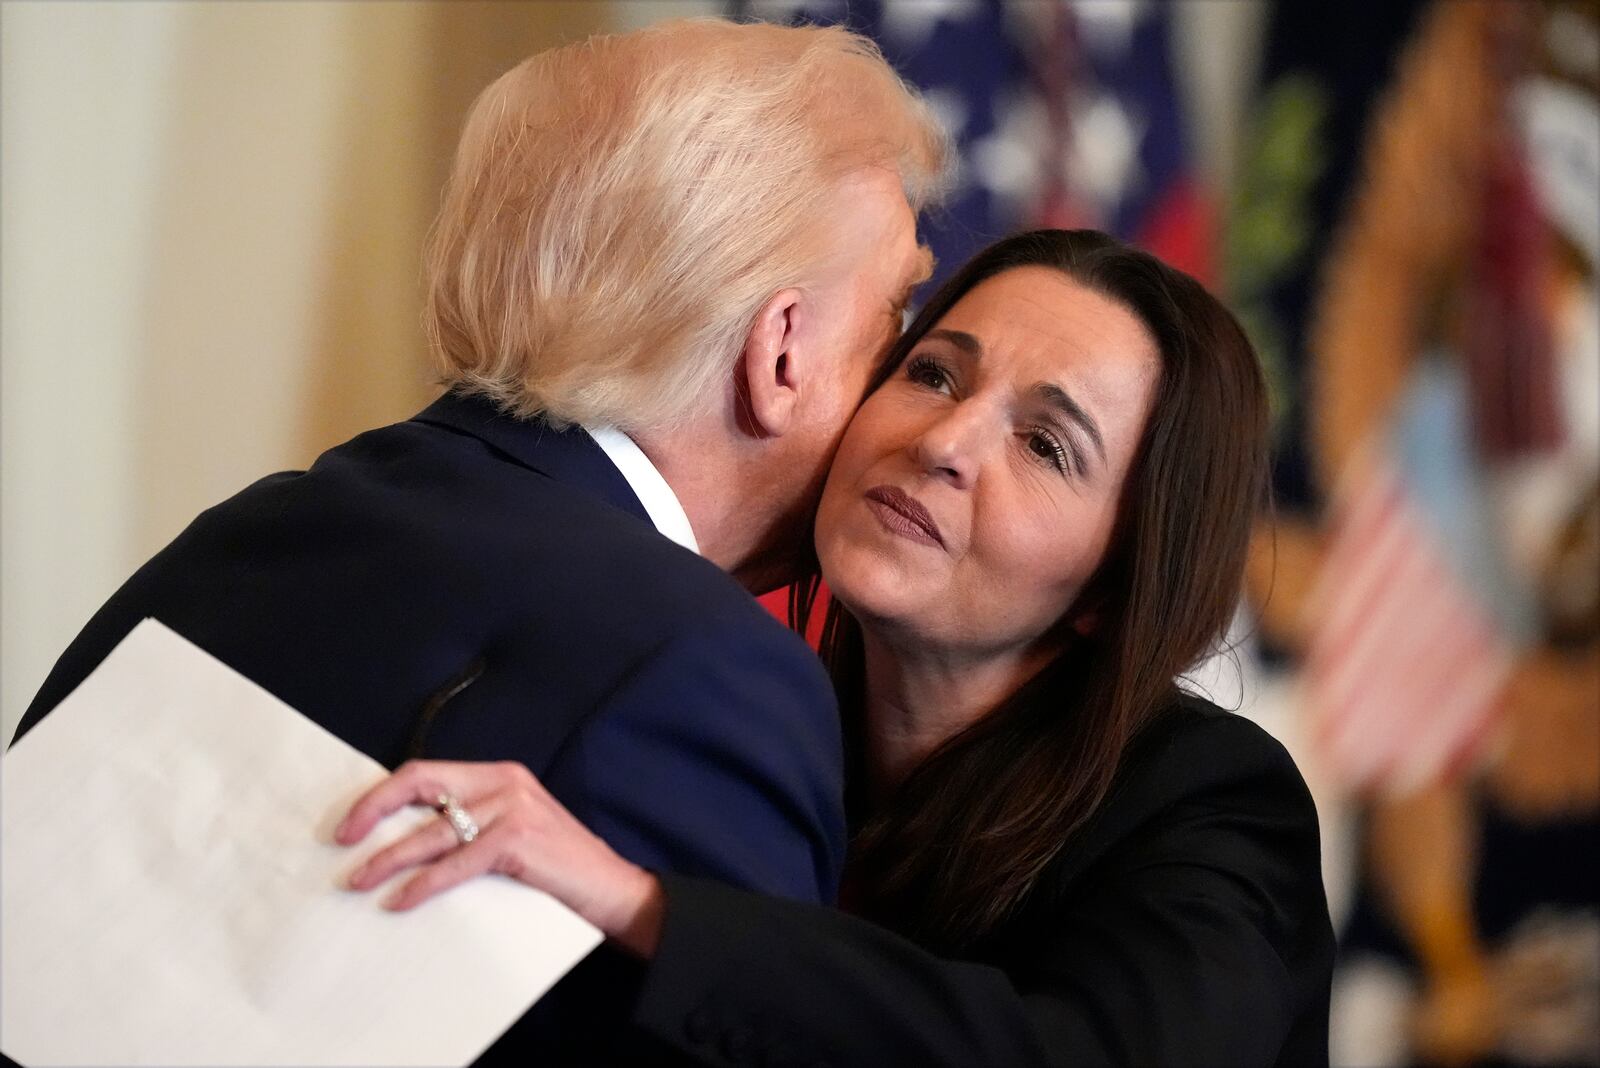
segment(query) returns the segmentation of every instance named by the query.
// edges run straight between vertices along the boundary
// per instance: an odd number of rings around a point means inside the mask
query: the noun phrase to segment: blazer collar
[[[650,516],[617,467],[587,432],[577,425],[558,431],[542,418],[523,420],[505,414],[486,398],[449,391],[411,420],[437,425],[477,437],[515,463],[593,495],[653,526]]]

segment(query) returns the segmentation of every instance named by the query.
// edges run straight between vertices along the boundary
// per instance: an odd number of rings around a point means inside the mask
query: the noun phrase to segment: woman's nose
[[[913,453],[918,464],[925,473],[942,479],[959,488],[969,488],[977,476],[982,445],[979,421],[967,406],[958,404],[930,423],[913,442]]]

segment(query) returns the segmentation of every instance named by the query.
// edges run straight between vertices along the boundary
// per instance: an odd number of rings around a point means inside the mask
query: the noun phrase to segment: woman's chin
[[[822,574],[832,597],[865,627],[876,629],[890,627],[898,629],[914,620],[917,583],[899,569],[878,561],[849,558],[838,561],[838,566],[830,568],[827,561],[823,561]]]

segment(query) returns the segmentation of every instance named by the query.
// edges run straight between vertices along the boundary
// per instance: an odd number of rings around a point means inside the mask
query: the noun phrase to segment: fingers
[[[377,784],[358,799],[335,830],[334,837],[339,844],[348,845],[361,841],[383,819],[402,808],[412,804],[434,804],[441,792],[454,792],[443,785],[439,771],[441,766],[432,762],[412,762],[402,766],[392,775]]]
[[[346,878],[350,889],[368,891],[409,868],[421,868],[383,903],[385,908],[403,912],[462,882],[489,872],[508,873],[534,886],[528,874],[530,858],[518,855],[528,850],[529,829],[549,826],[551,812],[566,814],[526,767],[512,762],[492,764],[416,760],[404,765],[357,800],[334,833],[336,841],[348,845],[362,840],[383,818],[408,805],[435,805],[444,792],[459,799],[481,830],[474,842],[462,844],[450,823],[443,819],[429,821],[373,855]],[[594,837],[568,816],[572,829],[586,839]]]
[[[496,870],[502,846],[502,835],[490,833],[445,854],[439,859],[423,868],[383,902],[383,907],[392,911],[407,911],[440,893],[473,878]]]
[[[533,781],[533,776],[523,765],[512,763],[477,763],[434,761],[410,761],[359,798],[334,832],[335,842],[350,846],[364,839],[379,822],[401,808],[416,804],[433,806],[441,793],[449,793],[466,803],[513,785]]]
[[[411,833],[372,855],[347,878],[348,886],[354,890],[369,890],[381,884],[400,871],[432,861],[456,848],[461,844],[455,828],[443,817],[428,821]],[[473,804],[470,813],[481,826],[486,826],[497,816],[499,806],[492,797]]]

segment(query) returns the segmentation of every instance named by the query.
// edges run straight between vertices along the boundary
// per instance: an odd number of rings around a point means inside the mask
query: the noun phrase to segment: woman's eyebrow
[[[981,357],[983,353],[983,347],[978,338],[967,332],[942,328],[935,328],[927,331],[925,337],[949,342],[965,354],[971,357]]]
[[[1103,464],[1106,460],[1102,436],[1096,423],[1086,410],[1058,385],[1047,383],[1037,383],[1031,391],[1048,405],[1076,423],[1088,434]]]

